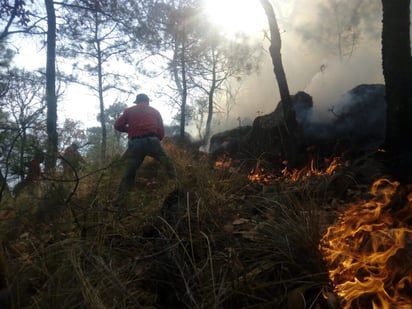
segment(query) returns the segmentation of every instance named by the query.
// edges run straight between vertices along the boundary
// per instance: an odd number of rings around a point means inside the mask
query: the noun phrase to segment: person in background
[[[19,195],[24,191],[33,196],[37,197],[41,197],[41,184],[40,184],[42,177],[41,163],[44,161],[44,156],[41,150],[36,149],[32,158],[26,165],[27,167],[27,172],[25,178],[20,182],[13,188],[13,193],[15,196]]]
[[[160,112],[149,105],[150,99],[146,94],[142,93],[136,96],[135,105],[124,110],[122,114],[115,122],[114,127],[117,131],[127,133],[128,135],[128,147],[125,156],[127,162],[126,169],[121,180],[119,187],[119,193],[128,192],[133,188],[137,171],[146,156],[149,156],[155,159],[165,166],[168,176],[172,178],[176,176],[174,165],[163,149],[160,142],[164,136],[164,127],[162,118]]]
[[[66,148],[62,156],[63,157],[62,164],[65,177],[74,177],[75,175],[80,169],[83,162],[83,159],[81,155],[78,150],[80,146],[76,143],[72,143],[69,147]]]
[[[34,183],[40,181],[42,177],[41,164],[44,160],[44,156],[42,151],[37,149],[36,149],[34,154],[33,157],[28,164],[28,168],[27,173],[26,180],[32,183]]]

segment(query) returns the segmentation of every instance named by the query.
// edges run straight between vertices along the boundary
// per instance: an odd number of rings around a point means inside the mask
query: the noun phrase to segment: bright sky
[[[267,20],[263,9],[259,1],[255,0],[206,0],[206,8],[210,16],[215,23],[220,26],[229,37],[233,37],[236,33],[240,31],[250,35],[256,34],[267,27]]]
[[[262,29],[266,26],[266,18],[263,9],[258,1],[254,0],[207,0],[207,9],[214,22],[221,27],[228,37],[233,37],[237,32],[241,31],[251,35],[255,33],[261,33]],[[96,119],[99,109],[97,97],[89,94],[80,86],[76,85],[72,85],[67,88],[63,99],[58,103],[59,120],[64,120],[61,118],[71,118],[83,122],[87,127],[100,125]],[[15,58],[15,62],[20,66],[24,66],[28,70],[34,70],[45,66],[45,50],[40,46],[33,44],[27,44],[27,40],[23,40],[16,42],[16,46],[21,46],[18,53]],[[151,105],[160,110],[166,125],[172,121],[172,112],[170,108],[167,104],[156,99],[151,94],[152,87],[147,83],[143,83],[146,87],[142,91],[146,92],[152,99]],[[114,99],[105,97],[106,108],[113,103]],[[129,106],[132,105],[133,99],[128,102],[123,102]]]

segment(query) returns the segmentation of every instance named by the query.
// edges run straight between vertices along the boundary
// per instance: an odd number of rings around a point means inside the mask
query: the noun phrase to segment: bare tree
[[[283,66],[281,52],[281,39],[278,26],[276,17],[273,8],[268,0],[260,0],[265,12],[268,19],[270,35],[270,45],[269,49],[272,60],[275,76],[277,80],[278,86],[279,91],[281,99],[281,103],[283,108],[284,118],[288,123],[289,119],[293,125],[293,120],[295,118],[293,109],[289,90],[285,72]],[[292,129],[294,127],[292,124]]]
[[[242,78],[258,68],[260,56],[260,46],[250,42],[248,37],[239,35],[236,40],[232,40],[224,36],[205,19],[201,19],[197,25],[196,32],[199,39],[197,43],[191,49],[191,68],[189,74],[195,87],[201,90],[207,98],[208,104],[208,108],[204,139],[205,143],[209,140],[211,132],[212,121],[216,105],[216,98],[228,88],[231,83],[239,83]]]
[[[176,87],[181,98],[180,107],[180,138],[184,139],[185,135],[186,115],[186,110],[188,94],[188,85],[187,68],[188,64],[187,57],[188,46],[186,28],[185,22],[181,23],[182,17],[184,21],[185,19],[184,15],[183,15],[176,19],[175,20],[175,28],[172,32],[174,37],[173,59],[170,63],[173,79],[175,81]]]
[[[173,3],[168,4],[166,8],[167,16],[165,32],[167,40],[164,43],[164,48],[172,50],[173,56],[168,59],[170,72],[173,80],[175,84],[178,96],[180,99],[179,105],[180,109],[180,126],[179,135],[182,140],[185,136],[185,128],[187,121],[187,108],[189,91],[191,87],[188,72],[190,64],[190,49],[195,39],[192,35],[191,28],[192,30],[195,22],[194,15],[194,11],[187,1],[178,1],[175,7]]]
[[[42,153],[42,145],[46,139],[44,122],[46,106],[44,99],[44,76],[34,73],[17,70],[9,71],[8,80],[9,80],[7,90],[5,94],[2,98],[0,107],[4,113],[1,119],[1,133],[0,144],[1,154],[0,169],[5,170],[4,176],[7,180],[12,179],[21,181],[25,179],[28,173],[28,163],[32,160],[36,153]]]
[[[280,107],[283,113],[284,123],[286,129],[285,134],[282,138],[284,141],[283,145],[285,156],[292,166],[295,164],[298,153],[300,151],[303,139],[301,128],[297,122],[295,112],[292,105],[292,101],[289,90],[285,72],[283,66],[281,54],[281,39],[275,13],[274,12],[273,8],[268,0],[260,0],[268,19],[270,34],[270,45],[269,49],[272,60],[275,76],[277,81],[281,99],[280,103]]]
[[[47,13],[47,50],[46,73],[46,91],[47,113],[47,120],[46,118],[48,139],[47,148],[47,154],[45,162],[45,167],[47,171],[52,170],[56,165],[58,145],[57,122],[57,107],[56,84],[56,17],[53,0],[45,0],[45,4]]]
[[[63,56],[73,60],[73,68],[76,75],[72,77],[70,81],[83,85],[97,96],[99,104],[99,120],[101,128],[100,159],[101,163],[105,161],[107,150],[107,127],[105,109],[106,111],[106,96],[112,91],[119,93],[125,93],[127,98],[130,94],[130,90],[124,89],[124,85],[133,79],[118,72],[115,65],[110,67],[110,62],[124,65],[133,61],[131,55],[135,50],[135,41],[130,39],[124,31],[124,25],[128,22],[121,17],[117,11],[117,1],[111,1],[106,2],[94,1],[90,2],[74,1],[69,5],[65,5],[66,13],[64,17],[66,23],[60,27],[60,33],[68,40],[64,48],[59,52]]]

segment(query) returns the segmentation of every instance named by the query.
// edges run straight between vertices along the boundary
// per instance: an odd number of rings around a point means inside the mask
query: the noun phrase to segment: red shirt
[[[26,179],[30,181],[40,180],[41,178],[41,169],[40,164],[41,162],[37,159],[32,159],[30,162],[27,174],[27,178]]]
[[[158,111],[147,103],[142,102],[126,109],[120,117],[115,121],[114,128],[118,131],[123,132],[127,132],[129,138],[148,135],[152,134],[157,136],[161,141],[164,136],[164,129],[162,117]]]

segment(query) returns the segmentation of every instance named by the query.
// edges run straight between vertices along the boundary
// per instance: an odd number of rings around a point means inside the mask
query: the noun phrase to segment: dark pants
[[[126,152],[125,157],[127,163],[126,169],[121,181],[119,189],[120,192],[128,191],[132,189],[134,185],[136,173],[143,161],[146,156],[152,157],[158,161],[165,166],[167,173],[170,177],[175,177],[175,170],[173,164],[171,160],[164,151],[160,143],[160,140],[156,137],[143,137],[145,138],[140,138],[129,140],[128,144],[128,148]]]

